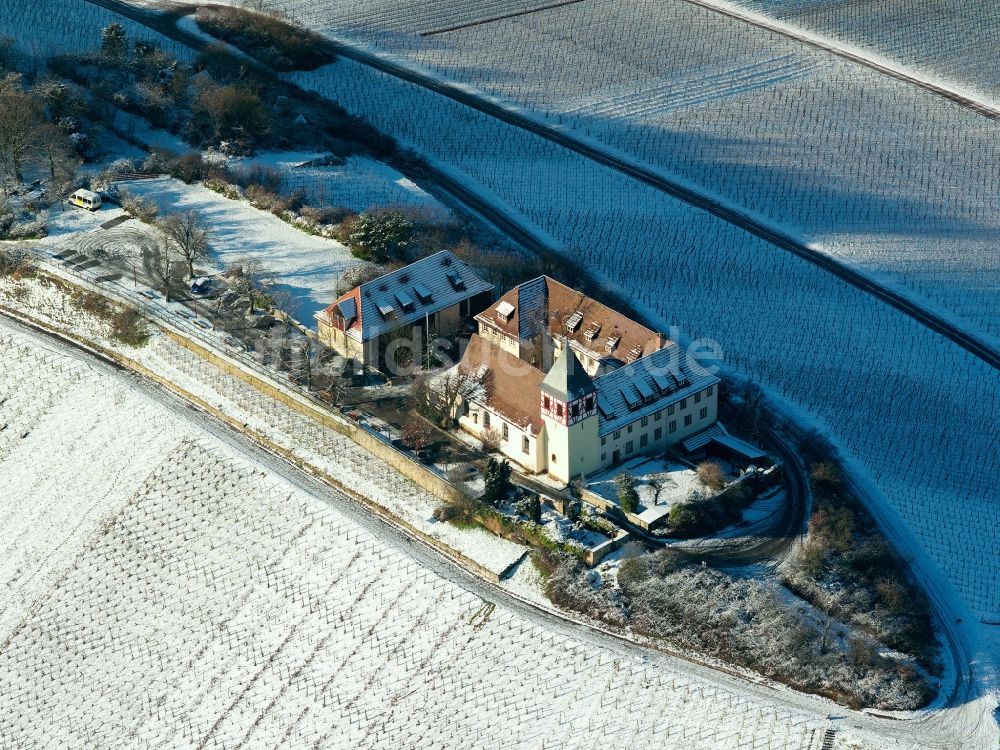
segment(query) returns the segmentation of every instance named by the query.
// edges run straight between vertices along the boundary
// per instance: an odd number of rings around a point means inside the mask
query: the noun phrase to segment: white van
[[[69,201],[72,205],[89,210],[94,211],[98,210],[102,203],[101,197],[98,193],[82,188],[77,190],[69,197]]]

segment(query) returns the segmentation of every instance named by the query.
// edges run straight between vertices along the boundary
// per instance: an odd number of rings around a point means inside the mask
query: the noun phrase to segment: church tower
[[[596,387],[571,348],[567,343],[540,385],[541,415],[545,425],[548,451],[547,462],[548,473],[560,481],[568,483],[572,477],[593,472],[600,468],[600,444],[598,432],[597,399]]]

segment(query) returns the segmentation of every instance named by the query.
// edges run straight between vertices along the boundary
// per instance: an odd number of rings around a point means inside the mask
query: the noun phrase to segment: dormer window
[[[636,361],[642,357],[643,350],[643,346],[640,344],[635,344],[629,351],[626,358],[629,363]]]
[[[432,301],[433,296],[430,290],[422,284],[417,283],[413,288],[414,292],[421,303],[426,304]]]
[[[408,312],[414,310],[414,302],[405,291],[399,290],[394,295],[395,298],[404,312]]]
[[[565,322],[565,327],[567,331],[572,333],[578,331],[583,319],[583,314],[578,311],[572,314]]]
[[[621,337],[619,334],[612,334],[607,338],[605,346],[605,350],[610,353],[614,351],[617,347],[620,341]]]
[[[503,301],[496,308],[497,317],[504,322],[509,322],[511,319],[515,309],[513,305],[507,301]]]
[[[593,342],[598,335],[601,329],[600,323],[592,322],[587,328],[584,332],[584,337],[587,342]]]
[[[446,274],[450,283],[455,290],[465,290],[465,283],[462,277],[458,273],[450,272]]]

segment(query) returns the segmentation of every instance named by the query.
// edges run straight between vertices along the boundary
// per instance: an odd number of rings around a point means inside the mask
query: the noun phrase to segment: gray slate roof
[[[492,290],[494,286],[479,278],[468,266],[449,251],[441,251],[360,286],[361,329],[353,328],[347,332],[365,342],[401,326],[414,323],[429,315],[457,304],[461,301]],[[392,308],[391,317],[384,316],[380,309]]]
[[[562,401],[567,402],[581,398],[588,394],[595,392],[595,385],[576,356],[571,347],[566,346],[561,355],[557,358],[541,383],[540,387],[541,391]]]
[[[594,380],[598,395],[599,435],[603,436],[613,432],[645,416],[649,416],[667,406],[719,382],[720,379],[703,368],[674,344],[661,349],[637,361],[608,373]]]

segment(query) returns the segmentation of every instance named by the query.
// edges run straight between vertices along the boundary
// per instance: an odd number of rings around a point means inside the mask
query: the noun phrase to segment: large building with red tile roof
[[[544,275],[516,287],[475,317],[479,326],[458,366],[466,373],[482,376],[490,385],[462,399],[458,422],[465,431],[499,444],[502,452],[530,472],[547,474],[561,482],[602,470],[640,454],[656,453],[711,426],[717,420],[717,378],[672,342],[618,312]]]

